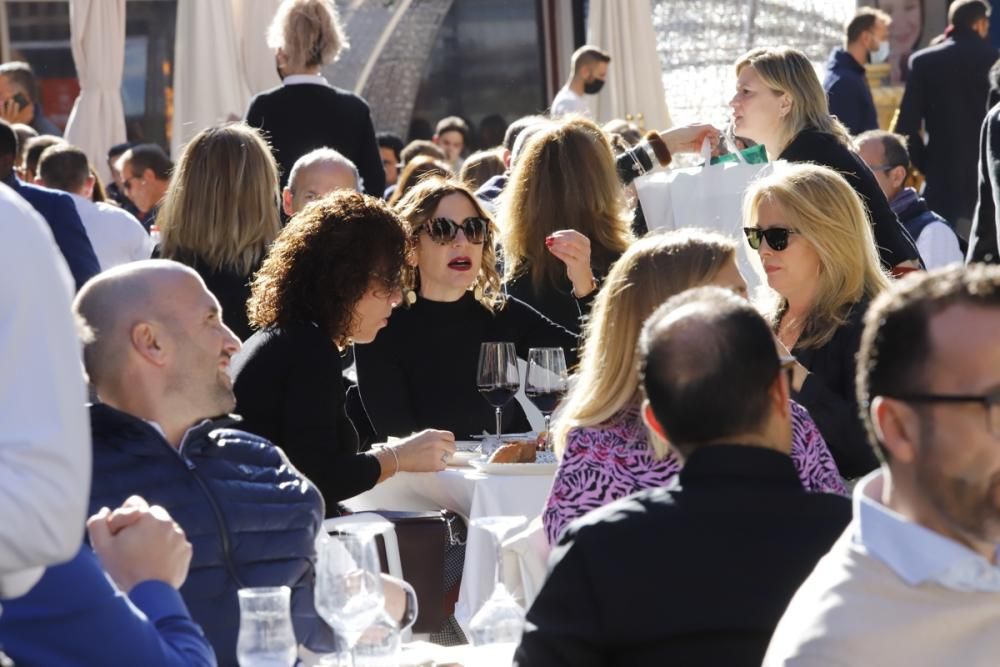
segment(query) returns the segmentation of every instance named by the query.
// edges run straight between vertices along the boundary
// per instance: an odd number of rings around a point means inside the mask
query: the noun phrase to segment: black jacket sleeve
[[[550,574],[526,616],[526,624],[520,644],[515,653],[514,664],[518,667],[560,667],[597,667],[609,664],[609,658],[591,638],[607,639],[600,625],[600,618],[610,610],[601,609],[591,594],[591,583],[596,573],[590,572],[583,546],[573,543],[572,527],[564,536],[560,545],[555,548],[550,559]]]
[[[378,145],[370,110],[367,105],[363,105],[363,118],[359,135],[358,160],[357,167],[362,178],[365,193],[377,198],[382,198],[385,190],[385,174]]]
[[[973,218],[973,225],[970,235],[967,262],[977,262],[996,263],[1000,260],[998,256],[998,232],[1000,228],[998,224],[996,203],[1000,195],[1000,105],[992,109],[981,125],[978,184],[978,201]]]
[[[914,70],[914,58],[912,55],[909,62],[910,69],[895,125],[893,129],[897,133],[907,137],[907,146],[912,164],[919,170],[926,174],[926,148],[921,132],[925,111],[925,90],[926,86],[923,80],[923,68],[918,67]]]

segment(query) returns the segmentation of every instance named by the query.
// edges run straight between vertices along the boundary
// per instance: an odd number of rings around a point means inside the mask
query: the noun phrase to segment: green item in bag
[[[763,145],[759,144],[740,151],[744,158],[748,164],[764,164],[768,162],[766,151]],[[711,158],[710,165],[738,161],[736,155],[732,153]]]

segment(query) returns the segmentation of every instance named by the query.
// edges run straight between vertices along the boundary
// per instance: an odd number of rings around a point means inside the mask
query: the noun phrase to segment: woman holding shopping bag
[[[850,146],[848,132],[836,118],[830,115],[825,93],[812,65],[803,53],[790,47],[753,49],[736,62],[737,90],[731,101],[735,134],[764,145],[770,158],[792,162],[810,162],[832,168],[842,175],[861,199],[869,213],[875,241],[883,266],[898,275],[921,267],[919,255],[915,245],[892,211],[872,172]]]
[[[828,445],[842,476],[850,480],[877,468],[878,462],[868,442],[859,414],[855,385],[855,356],[860,345],[863,316],[871,299],[887,287],[890,281],[881,268],[864,208],[847,181],[831,168],[801,163],[767,176],[752,184],[745,197],[744,230],[749,246],[758,252],[775,298],[763,309],[781,343],[797,358],[792,381],[793,399],[808,409]]]

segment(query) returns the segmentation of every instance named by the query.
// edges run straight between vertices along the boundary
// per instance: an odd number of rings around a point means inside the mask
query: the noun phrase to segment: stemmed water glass
[[[502,408],[514,397],[520,387],[520,376],[516,351],[514,344],[510,342],[483,342],[481,346],[478,367],[477,385],[480,393],[495,409],[498,446],[502,444],[501,435]]]
[[[238,591],[240,610],[240,621],[237,645],[237,656],[240,667],[290,667],[297,658],[297,644],[292,626],[290,612],[290,590],[288,586],[272,587],[244,588]]]
[[[544,416],[546,437],[546,450],[551,443],[550,426],[550,418],[556,407],[566,393],[568,386],[568,375],[563,348],[530,348],[528,358],[528,366],[525,385],[525,394]]]
[[[510,530],[526,523],[526,516],[494,516],[472,519],[471,525],[489,532],[493,541],[497,557],[494,588],[488,600],[473,617],[470,623],[470,631],[474,645],[501,644],[516,644],[520,639],[525,620],[525,610],[515,600],[502,581],[502,539]]]
[[[386,521],[345,523],[337,528],[343,533],[319,543],[316,573],[315,606],[318,613],[335,630],[346,645],[350,665],[354,665],[354,649],[363,634],[376,622],[385,607],[381,578],[381,570],[374,537],[385,529]]]

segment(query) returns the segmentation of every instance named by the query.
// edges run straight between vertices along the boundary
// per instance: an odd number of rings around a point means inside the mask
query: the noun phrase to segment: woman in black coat
[[[253,283],[249,307],[250,320],[258,329],[231,362],[237,405],[245,429],[266,438],[283,449],[291,461],[323,493],[329,513],[336,513],[337,502],[364,492],[399,471],[442,471],[455,447],[452,433],[427,430],[371,452],[360,453],[357,434],[345,411],[346,394],[340,357],[348,345],[373,341],[401,299],[400,275],[408,245],[402,224],[380,199],[342,190],[308,206],[291,220],[272,246]]]
[[[914,242],[891,209],[872,172],[851,147],[849,135],[843,125],[829,113],[826,96],[812,65],[803,53],[793,48],[756,48],[740,58],[736,65],[737,91],[731,102],[735,134],[764,145],[770,158],[793,162],[810,162],[832,168],[844,177],[865,204],[883,266],[897,274],[920,268],[920,258]]]
[[[277,69],[283,85],[255,96],[246,114],[246,123],[261,129],[269,141],[281,171],[281,185],[285,185],[292,167],[298,158],[316,148],[327,147],[336,149],[356,165],[362,178],[364,191],[373,196],[381,197],[385,187],[385,177],[369,107],[363,99],[349,92],[331,86],[320,73],[322,67],[335,61],[345,43],[334,4],[329,0],[286,0],[279,8],[268,30],[268,44],[275,52]]]

